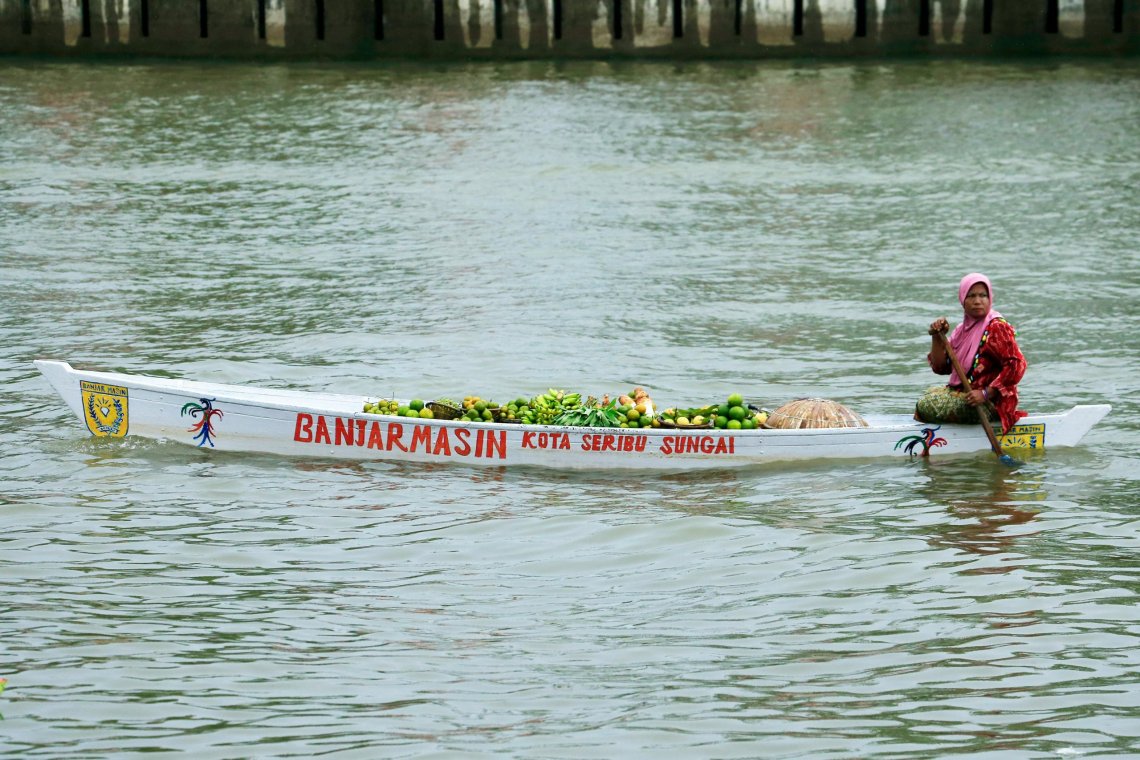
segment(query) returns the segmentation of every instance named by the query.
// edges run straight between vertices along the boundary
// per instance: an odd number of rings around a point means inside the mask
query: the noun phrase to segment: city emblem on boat
[[[129,419],[128,388],[89,381],[80,381],[81,399],[84,411],[84,419],[87,427],[93,436],[120,438],[127,434]]]
[[[1013,426],[1009,432],[1002,437],[1001,444],[1003,448],[1036,449],[1045,447],[1045,424],[1028,424]]]

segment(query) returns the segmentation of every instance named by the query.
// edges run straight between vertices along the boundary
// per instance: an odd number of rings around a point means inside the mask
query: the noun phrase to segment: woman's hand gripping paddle
[[[985,403],[976,406],[982,424],[994,453],[1003,464],[1013,467],[1023,464],[1002,451],[1001,445],[996,436],[991,425]],[[955,372],[963,384],[967,393],[972,391],[970,383],[947,337],[945,332],[937,332],[939,337]]]

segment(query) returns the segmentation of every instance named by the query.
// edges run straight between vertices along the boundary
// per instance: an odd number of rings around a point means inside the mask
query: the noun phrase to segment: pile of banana
[[[554,419],[565,411],[581,406],[581,393],[570,393],[564,390],[551,388],[546,393],[538,395],[531,399],[525,409],[519,410],[519,419],[526,424],[533,424],[548,425],[553,423]]]

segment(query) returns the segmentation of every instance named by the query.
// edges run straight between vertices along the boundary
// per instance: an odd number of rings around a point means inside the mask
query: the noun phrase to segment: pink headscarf
[[[974,284],[981,283],[985,285],[990,297],[990,311],[980,319],[972,319],[968,314],[964,314],[963,320],[951,333],[949,338],[951,346],[964,371],[969,373],[974,357],[978,350],[982,335],[992,320],[1002,315],[993,308],[994,298],[992,285],[986,276],[977,272],[968,274],[962,278],[959,288],[959,301],[963,306],[967,294]],[[957,373],[952,371],[949,380],[950,385],[962,385],[962,379],[958,377]]]

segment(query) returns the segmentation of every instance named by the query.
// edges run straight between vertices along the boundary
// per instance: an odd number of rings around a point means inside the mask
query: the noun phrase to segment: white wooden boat
[[[93,436],[116,438],[131,436],[179,442],[205,449],[344,459],[456,463],[493,466],[520,465],[572,469],[700,469],[738,467],[778,461],[879,457],[912,457],[989,451],[985,432],[977,425],[930,424],[915,421],[908,415],[866,415],[868,427],[800,430],[642,429],[585,428],[407,418],[363,413],[365,403],[377,400],[362,396],[268,389],[109,372],[78,370],[62,361],[37,360],[35,364]],[[1110,405],[1080,405],[1062,413],[1029,415],[1003,438],[1003,447],[1013,449],[1073,446],[1110,411]]]

